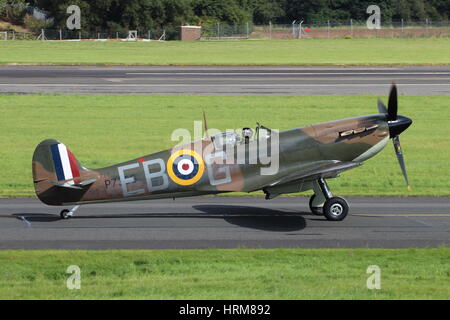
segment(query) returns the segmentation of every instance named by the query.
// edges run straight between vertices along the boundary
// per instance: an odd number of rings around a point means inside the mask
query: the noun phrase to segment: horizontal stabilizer
[[[88,179],[83,181],[79,183],[74,183],[73,181],[65,182],[52,182],[52,184],[58,187],[76,189],[81,190],[92,184],[98,179],[94,178],[91,178],[93,179]]]

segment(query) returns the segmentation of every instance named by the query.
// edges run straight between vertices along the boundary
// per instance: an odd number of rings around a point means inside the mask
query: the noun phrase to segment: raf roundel
[[[197,182],[202,177],[204,170],[204,163],[202,158],[199,154],[192,150],[179,150],[170,156],[167,162],[167,168],[168,174],[172,180],[176,183],[180,185],[186,186],[191,185]]]

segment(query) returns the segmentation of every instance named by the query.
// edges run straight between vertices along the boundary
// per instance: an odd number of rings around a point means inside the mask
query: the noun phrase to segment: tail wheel
[[[328,199],[327,199],[324,205],[323,209],[323,213],[327,220],[334,221],[342,221],[347,215],[349,210],[349,206],[346,200],[340,197],[333,197]]]
[[[69,212],[71,211],[67,209],[65,209],[61,211],[60,214],[61,219],[69,219],[70,217]]]
[[[322,208],[318,207],[313,207],[312,205],[314,200],[316,196],[317,195],[312,195],[310,198],[309,203],[309,207],[311,212],[315,215],[323,215],[322,210]]]

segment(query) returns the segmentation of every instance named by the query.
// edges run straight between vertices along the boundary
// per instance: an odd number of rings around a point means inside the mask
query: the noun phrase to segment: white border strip
[[[64,173],[65,179],[66,180],[68,180],[73,179],[72,172],[70,164],[70,162],[66,146],[62,144],[58,144],[58,148]]]

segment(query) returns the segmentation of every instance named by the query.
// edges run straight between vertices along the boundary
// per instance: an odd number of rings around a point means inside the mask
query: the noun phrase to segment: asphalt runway
[[[0,66],[0,93],[17,93],[21,94],[38,93],[93,94],[159,94],[230,95],[362,95],[366,94],[387,95],[392,81],[398,84],[400,94],[409,95],[450,95],[450,67],[369,68],[329,67],[183,67],[102,67],[80,66]]]
[[[348,198],[351,209],[350,215],[342,222],[330,222],[323,217],[309,214],[307,197],[281,197],[268,201],[260,197],[205,197],[90,205],[82,206],[71,220],[59,220],[60,207],[47,207],[35,199],[0,199],[0,249],[173,249],[196,248],[397,248],[450,246],[450,198]]]

